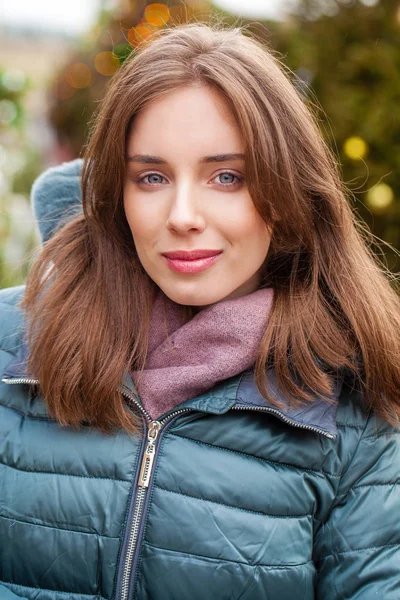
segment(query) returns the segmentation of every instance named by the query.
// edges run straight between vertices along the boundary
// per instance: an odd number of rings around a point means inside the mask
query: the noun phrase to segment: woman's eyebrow
[[[227,153],[215,155],[206,156],[200,159],[199,163],[204,163],[225,162],[233,160],[244,160],[245,155],[241,153]],[[160,157],[156,156],[141,154],[136,154],[132,156],[128,156],[127,161],[130,162],[137,162],[143,164],[167,164],[167,161]]]

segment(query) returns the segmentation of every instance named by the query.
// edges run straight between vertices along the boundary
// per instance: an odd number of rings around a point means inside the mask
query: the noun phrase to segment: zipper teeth
[[[138,398],[131,394],[130,391],[125,388],[121,388],[120,390],[122,394],[136,406],[150,424],[153,420],[150,415],[147,411],[142,405],[139,401]]]
[[[137,398],[125,389],[122,389],[121,391],[123,395],[135,404],[135,405],[142,413],[146,418],[149,423],[153,422],[154,420],[142,405]],[[169,415],[160,420],[155,420],[163,426],[172,418],[181,413],[192,411],[195,409],[189,408],[178,409]]]
[[[131,565],[137,541],[137,540],[141,518],[141,514],[146,494],[146,488],[140,486],[137,493],[136,504],[132,520],[134,524],[131,532],[125,559],[125,567],[121,587],[121,600],[126,600],[128,595],[130,579],[130,572],[129,565]]]
[[[17,379],[10,379],[4,378],[3,377],[2,382],[10,385],[11,384],[20,384],[24,383],[29,384],[39,384],[39,381],[36,379],[21,378]]]
[[[124,562],[122,582],[120,600],[126,600],[129,592],[129,587],[134,554],[136,549],[141,520],[143,516],[144,502],[149,488],[139,485],[137,487],[137,496],[135,502],[135,507],[132,519],[133,526],[129,534],[127,545],[127,550]],[[188,407],[184,409],[179,409],[159,421],[157,421],[161,426],[157,434],[157,437],[166,424],[175,416],[182,413],[195,410]],[[147,413],[134,397],[127,393],[123,392],[124,395],[134,402],[135,405],[142,409],[143,414]],[[149,414],[148,416],[150,423],[153,422]]]
[[[277,409],[266,407],[255,407],[237,405],[232,407],[232,410],[250,410],[270,413],[276,415],[283,421],[295,427],[303,429],[308,430],[321,434],[330,439],[335,439],[335,436],[319,428],[309,425],[305,424],[301,424],[291,419],[285,415]]]
[[[187,407],[188,408],[183,408],[176,411],[175,411],[169,415],[158,421],[163,426],[172,418],[179,414],[186,412],[194,411],[195,409]]]

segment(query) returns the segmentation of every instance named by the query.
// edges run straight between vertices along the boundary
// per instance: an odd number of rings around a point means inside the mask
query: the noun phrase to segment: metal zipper
[[[155,444],[160,430],[162,426],[158,421],[152,421],[149,426],[147,437],[147,443],[141,464],[133,514],[128,535],[127,548],[124,558],[122,575],[120,596],[121,600],[126,600],[128,596],[131,570],[132,569],[133,559],[137,545],[140,524],[143,513],[144,503],[153,465],[155,452]]]
[[[3,377],[2,382],[10,385],[13,384],[34,384],[38,385],[39,383],[40,382],[36,379],[21,378],[19,379],[10,379],[4,378]]]
[[[244,405],[236,405],[232,407],[232,410],[250,410],[262,412],[266,412],[272,414],[276,416],[283,421],[295,427],[315,432],[320,434],[330,439],[334,439],[337,437],[335,435],[313,426],[296,422],[285,415],[277,409],[272,408],[268,407],[260,407]]]
[[[120,591],[119,596],[120,600],[127,600],[130,586],[135,554],[139,538],[140,527],[145,507],[145,503],[153,469],[155,455],[156,455],[157,442],[160,432],[169,421],[179,414],[192,411],[191,408],[180,409],[160,420],[152,420],[150,416],[144,408],[132,394],[127,389],[122,390],[122,394],[135,404],[146,418],[148,424],[147,443],[141,462],[134,508],[127,540],[127,547],[122,568],[122,574]]]

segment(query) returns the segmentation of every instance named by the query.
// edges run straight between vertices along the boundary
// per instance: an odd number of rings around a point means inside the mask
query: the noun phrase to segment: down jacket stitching
[[[160,546],[156,546],[146,541],[144,544],[145,545],[156,550],[159,550],[176,554],[180,554],[186,556],[191,556],[218,562],[222,561],[226,563],[233,563],[253,567],[262,567],[267,568],[271,570],[286,570],[288,569],[302,567],[313,562],[311,559],[303,563],[290,564],[284,565],[274,565],[258,563],[253,564],[248,562],[239,561],[237,560],[218,557],[219,558],[194,553],[192,552],[180,551],[167,548],[164,548]]]
[[[340,492],[341,481],[344,476],[348,471],[356,456],[358,450],[361,444],[362,439],[364,434],[367,429],[371,414],[370,411],[364,425],[360,436],[358,440],[353,454],[349,461],[347,466],[341,474],[341,479],[338,484],[335,495],[326,513],[328,517],[321,524],[325,524],[329,518],[329,516],[333,510],[346,496],[349,492],[351,488],[350,488],[343,492]]]
[[[336,425],[342,427],[346,427],[364,430],[365,426],[361,424],[353,424],[337,421],[336,420]]]
[[[384,486],[388,486],[392,487],[400,485],[400,481],[395,481],[397,482],[384,482],[380,483],[362,484],[356,485],[351,488],[352,490],[360,488],[380,487]]]
[[[95,476],[89,476],[73,474],[65,473],[54,472],[42,471],[30,469],[25,469],[13,466],[6,463],[0,461],[0,465],[16,470],[16,471],[32,473],[47,475],[53,475],[65,477],[71,477],[88,479],[101,480],[120,482],[126,483],[130,483],[130,479],[123,479]]]
[[[333,556],[337,556],[347,554],[358,552],[361,552],[371,550],[376,550],[384,548],[400,547],[400,542],[397,543],[391,544],[386,544],[378,546],[372,546],[343,551],[333,552],[329,554],[319,557],[319,561],[321,561],[325,559]]]
[[[66,527],[60,526],[60,522],[57,523],[57,525],[52,525],[34,522],[27,521],[20,519],[18,519],[1,514],[0,513],[0,518],[14,522],[21,523],[25,525],[36,527],[42,527],[52,529],[61,530],[66,532],[87,535],[94,535],[103,538],[119,540],[119,535],[118,537],[110,536],[105,534],[101,534],[95,531],[84,531],[74,530]]]
[[[88,594],[80,592],[75,592],[59,590],[40,587],[29,586],[22,584],[17,584],[10,582],[0,580],[0,584],[4,584],[6,586],[12,586],[12,588],[25,588],[31,590],[36,590],[39,592],[45,591],[50,592],[57,594],[66,594],[76,596],[86,596],[90,598],[95,598],[99,600],[110,600],[106,597],[102,596],[98,594]]]
[[[400,430],[395,430],[397,431],[385,431],[378,434],[374,434],[373,436],[368,436],[363,439],[367,441],[370,440],[377,440],[375,439],[382,437],[395,435],[394,436],[400,435]]]
[[[171,490],[169,490],[158,485],[154,485],[154,487],[162,491],[172,494],[178,495],[196,500],[202,502],[206,503],[210,503],[222,506],[228,508],[252,514],[256,514],[261,516],[268,517],[275,519],[302,519],[312,517],[311,513],[309,513],[298,515],[276,515],[253,510],[235,506],[205,498],[201,498],[188,494]]]
[[[301,471],[330,476],[334,478],[340,478],[342,473],[335,474],[327,471],[314,469],[315,470],[300,466],[292,464],[282,462],[278,461],[273,461],[256,455],[250,454],[245,452],[224,447],[199,440],[194,439],[180,434],[171,433],[168,435],[188,440],[199,445],[205,445],[205,446],[232,453],[242,455],[250,458],[259,460],[268,464],[281,466],[299,470]]]
[[[21,416],[21,417],[28,418],[39,421],[50,422],[56,422],[56,420],[51,418],[38,415],[29,415],[13,406],[11,406],[0,401],[0,406],[1,406],[14,412]]]

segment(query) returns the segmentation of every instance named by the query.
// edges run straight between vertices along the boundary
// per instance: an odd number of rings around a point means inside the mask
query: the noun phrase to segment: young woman
[[[81,176],[83,212],[62,220],[54,232],[54,217],[62,205],[78,209],[80,161],[51,170],[34,187],[34,200],[46,243],[31,271],[26,287],[1,291],[0,352],[0,580],[0,599],[28,599],[262,600],[397,600],[400,596],[400,438],[399,434],[400,342],[399,297],[379,264],[373,258],[352,213],[336,165],[314,121],[278,60],[260,44],[239,31],[192,24],[163,31],[120,68],[103,99],[84,158]]]

